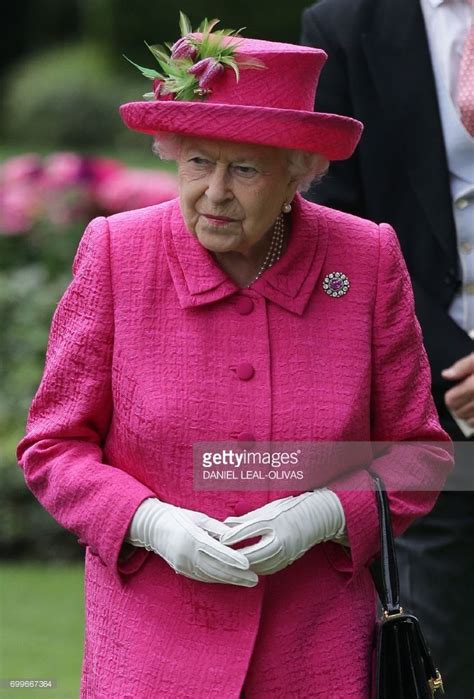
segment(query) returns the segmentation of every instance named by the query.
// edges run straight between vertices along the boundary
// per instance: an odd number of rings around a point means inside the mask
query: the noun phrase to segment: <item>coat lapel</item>
[[[304,199],[298,193],[293,200],[292,229],[288,247],[282,258],[253,284],[252,288],[273,302],[294,313],[302,315],[321,274],[328,250],[329,236],[324,214],[318,213],[318,208]]]
[[[288,246],[282,258],[263,274],[250,288],[270,301],[297,315],[302,315],[320,275],[328,247],[328,234],[323,215],[318,214],[318,208],[297,194],[293,202],[292,228]],[[218,265],[211,254],[188,232],[182,217],[177,199],[168,209],[163,219],[163,238],[168,264],[181,308],[190,308],[215,302],[242,291]]]
[[[445,251],[451,255],[456,255],[454,227],[446,156],[433,73],[421,7],[417,0],[381,0],[376,3],[371,3],[362,40],[369,67],[393,138],[397,142],[407,170],[408,176],[424,210],[432,231]]]

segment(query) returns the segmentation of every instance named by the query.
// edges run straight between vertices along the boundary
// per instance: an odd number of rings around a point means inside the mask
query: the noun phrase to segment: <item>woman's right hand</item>
[[[249,562],[243,554],[221,543],[215,538],[229,531],[230,527],[217,520],[199,512],[182,508],[162,502],[156,498],[148,498],[141,503],[132,519],[126,541],[136,546],[143,547],[161,556],[177,573],[202,582],[230,584],[253,588],[258,582],[258,576],[249,569]]]

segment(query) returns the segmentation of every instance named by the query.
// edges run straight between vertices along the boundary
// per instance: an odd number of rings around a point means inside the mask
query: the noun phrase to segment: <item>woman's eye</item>
[[[204,158],[196,156],[197,157],[190,158],[190,162],[196,165],[201,166],[206,165],[210,162]]]
[[[246,176],[252,176],[256,174],[258,170],[250,166],[235,165],[234,169],[237,173],[238,174]]]

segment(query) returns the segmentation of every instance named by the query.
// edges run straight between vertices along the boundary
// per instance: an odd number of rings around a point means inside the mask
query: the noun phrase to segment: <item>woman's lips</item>
[[[236,222],[236,220],[231,218],[227,217],[216,216],[208,214],[201,214],[211,225],[218,226],[224,226],[230,223]]]

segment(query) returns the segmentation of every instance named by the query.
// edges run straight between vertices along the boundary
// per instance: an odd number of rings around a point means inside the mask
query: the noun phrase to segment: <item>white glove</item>
[[[239,548],[239,552],[245,555],[249,561],[251,570],[260,575],[272,574],[286,567],[299,558],[315,544],[332,539],[341,539],[341,543],[347,541],[344,536],[345,530],[345,518],[343,509],[338,497],[333,491],[326,489],[319,489],[314,491],[273,501],[240,517],[227,517],[224,522],[233,528],[219,538],[225,545],[231,545],[246,539],[258,536],[262,537],[258,542],[246,547]]]
[[[148,498],[142,502],[135,513],[130,525],[128,534],[125,540],[136,546],[145,548],[159,555],[177,572],[189,578],[205,582],[234,584],[246,587],[254,587],[258,582],[257,574],[249,570],[249,563],[244,555],[224,545],[211,536],[219,537],[228,531],[229,527],[205,514],[164,503],[156,498]]]

